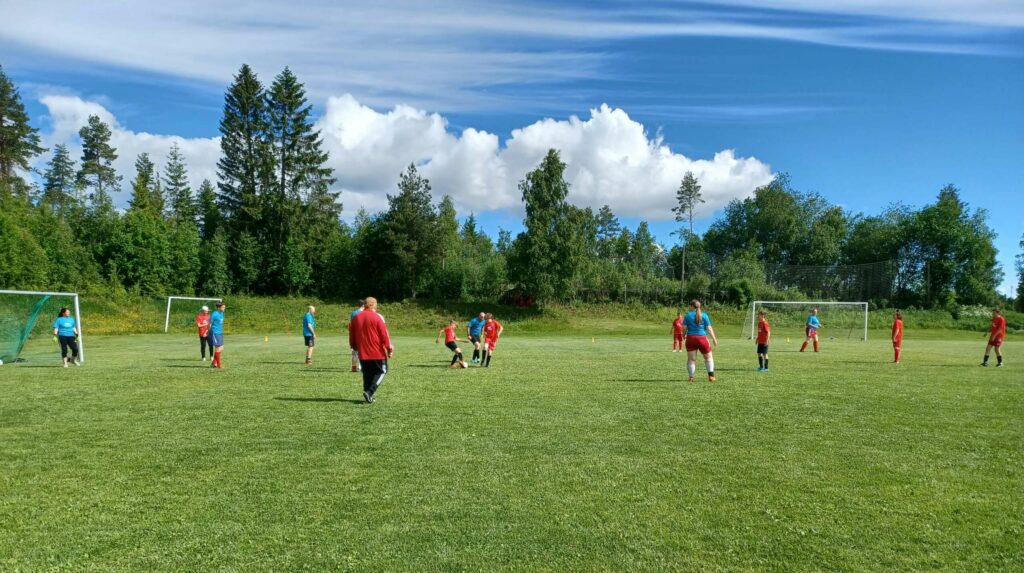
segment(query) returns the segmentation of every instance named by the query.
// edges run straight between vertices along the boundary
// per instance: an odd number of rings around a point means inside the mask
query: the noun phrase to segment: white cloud
[[[77,164],[81,155],[81,147],[77,132],[87,123],[89,115],[97,115],[111,127],[111,145],[117,149],[118,155],[115,166],[119,174],[124,176],[123,189],[130,189],[129,183],[135,174],[134,161],[139,154],[146,152],[161,170],[166,163],[166,158],[172,144],[178,144],[188,166],[192,188],[196,191],[204,178],[216,183],[216,163],[220,153],[219,138],[185,138],[174,135],[161,135],[133,131],[121,125],[117,118],[98,102],[84,100],[77,96],[65,95],[45,95],[39,100],[47,108],[50,128],[44,135],[44,143],[49,147],[59,143],[67,144]],[[115,204],[123,206],[128,202],[129,192],[114,193]]]
[[[329,98],[318,124],[349,216],[362,206],[373,212],[387,208],[386,195],[395,193],[399,174],[413,162],[432,183],[435,199],[449,193],[462,213],[522,209],[518,182],[540,163],[550,147],[558,149],[567,166],[566,179],[571,183],[570,203],[596,208],[608,203],[619,215],[644,217],[655,220],[670,218],[676,189],[685,172],[692,169],[701,181],[706,201],[700,212],[705,216],[735,198],[745,197],[772,178],[771,167],[755,158],[737,157],[733,150],[723,150],[710,159],[693,159],[674,152],[658,137],[650,137],[643,125],[630,118],[625,111],[604,106],[591,110],[590,118],[544,119],[514,131],[503,144],[497,135],[471,128],[453,134],[443,116],[403,105],[382,113],[362,104],[350,95]],[[185,155],[194,187],[204,178],[215,180],[219,138],[187,138],[130,131],[102,105],[73,96],[49,95],[40,100],[48,108],[50,130],[45,135],[46,144],[69,143],[78,156],[77,132],[91,114],[97,114],[112,127],[112,143],[120,152],[116,167],[130,181],[136,155],[146,151],[162,167],[171,144],[177,142]],[[115,198],[119,205],[127,203],[127,192]]]

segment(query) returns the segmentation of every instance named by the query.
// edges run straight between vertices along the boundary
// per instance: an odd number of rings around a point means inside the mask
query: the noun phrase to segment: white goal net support
[[[217,297],[198,297],[176,296],[169,296],[167,301],[164,332],[168,333],[172,325],[176,327],[187,328],[185,327],[194,326],[194,318],[204,304],[202,303],[218,303],[224,299]],[[178,302],[177,306],[174,302]],[[172,317],[172,309],[174,313]]]
[[[84,334],[80,311],[79,293],[38,291],[0,290],[0,361],[5,364],[13,363],[22,360],[22,356],[30,342],[38,340],[43,342],[30,345],[40,351],[40,355],[53,353],[52,340],[52,325],[62,307],[70,308],[79,332],[79,359],[84,363]]]
[[[759,312],[763,310],[770,325],[773,339],[778,340],[780,336],[798,338],[802,340],[805,336],[805,326],[813,308],[817,308],[821,327],[818,337],[831,339],[867,340],[868,320],[868,302],[798,301],[753,301],[745,318],[742,333],[742,339],[753,339],[757,335],[756,328]]]

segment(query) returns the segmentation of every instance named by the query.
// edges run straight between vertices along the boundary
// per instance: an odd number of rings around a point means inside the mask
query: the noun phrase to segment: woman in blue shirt
[[[67,368],[69,363],[68,350],[71,349],[71,360],[76,366],[80,366],[79,355],[79,347],[77,342],[77,338],[79,334],[75,318],[71,317],[69,308],[62,307],[53,325],[53,334],[58,337],[59,344],[60,344],[63,367]]]
[[[708,335],[717,348],[717,339],[711,325],[711,319],[706,313],[702,312],[701,303],[697,299],[691,302],[692,310],[683,319],[685,334],[685,346],[688,356],[687,368],[690,382],[694,381],[696,366],[696,356],[699,351],[703,356],[708,375],[708,380],[712,382],[716,380],[714,372],[714,361],[711,346],[708,341]]]
[[[813,341],[813,346],[814,352],[819,352],[819,337],[818,332],[822,325],[817,315],[819,312],[818,308],[813,308],[805,324],[805,340],[801,347],[800,352],[804,352],[807,347],[809,342]]]

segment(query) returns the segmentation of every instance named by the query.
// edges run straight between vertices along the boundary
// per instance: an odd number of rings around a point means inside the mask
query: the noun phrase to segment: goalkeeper
[[[80,366],[79,353],[79,346],[77,340],[79,332],[75,318],[71,317],[69,308],[62,307],[53,325],[53,332],[60,344],[63,367],[67,369],[69,362],[68,351],[71,350],[71,360],[76,366]]]

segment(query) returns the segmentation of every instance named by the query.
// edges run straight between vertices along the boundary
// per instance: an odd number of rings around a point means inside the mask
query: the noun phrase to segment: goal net
[[[221,302],[223,298],[215,297],[206,298],[202,297],[169,296],[167,300],[164,332],[177,331],[195,330],[195,318],[203,306],[209,306],[212,313],[214,303]]]
[[[802,339],[805,337],[805,326],[812,309],[818,308],[818,318],[822,325],[818,337],[825,339],[867,340],[868,302],[756,301],[752,302],[744,320],[742,335],[743,339],[753,339],[756,335],[756,326],[759,312],[764,311],[770,325],[773,339],[778,340],[780,336]]]
[[[0,290],[0,360],[5,364],[38,359],[43,360],[50,359],[55,360],[60,353],[52,339],[52,325],[62,307],[69,308],[78,326],[80,334],[83,334],[79,309],[78,293],[69,293],[33,291]],[[80,359],[84,362],[84,349],[80,335]]]

